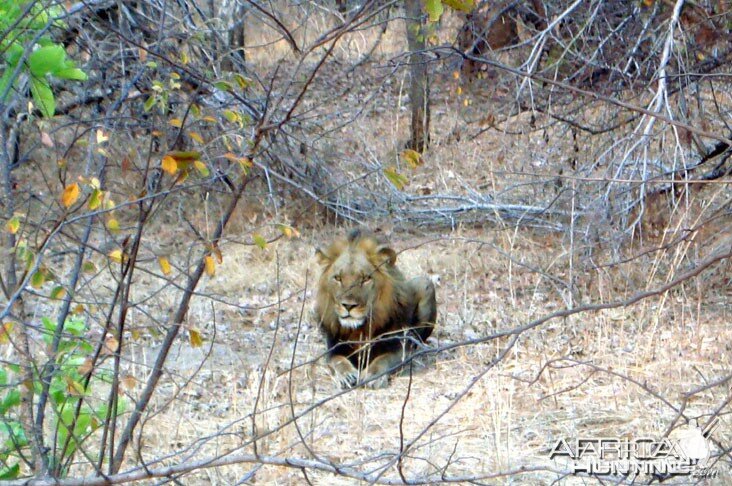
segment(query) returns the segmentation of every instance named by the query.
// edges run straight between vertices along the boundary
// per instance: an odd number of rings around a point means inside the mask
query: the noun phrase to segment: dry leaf
[[[105,339],[103,353],[109,355],[116,353],[119,348],[119,342],[114,336],[108,335]]]
[[[168,276],[171,272],[171,265],[167,257],[159,257],[158,260],[160,268],[164,275]]]
[[[197,348],[195,347],[200,347],[203,345],[203,341],[202,337],[200,333],[197,329],[193,328],[189,328],[189,341],[192,347]]]
[[[41,143],[45,146],[49,148],[53,148],[55,145],[49,134],[45,132],[41,132]]]
[[[88,373],[92,371],[93,367],[91,358],[86,358],[82,364],[77,368],[77,371],[82,375],[88,374]]]
[[[215,272],[215,263],[213,257],[210,255],[206,255],[204,259],[205,269],[206,274],[211,277],[212,276],[214,276]]]
[[[165,155],[162,160],[162,169],[171,176],[175,175],[178,171],[178,164],[175,158],[169,155]]]
[[[79,198],[80,194],[80,189],[77,182],[66,187],[63,192],[61,197],[61,201],[64,207],[68,208],[74,204]]]

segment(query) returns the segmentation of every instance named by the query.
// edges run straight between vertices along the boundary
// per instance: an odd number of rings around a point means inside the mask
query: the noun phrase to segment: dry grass
[[[411,382],[407,372],[395,377],[387,390],[356,390],[332,399],[297,421],[308,448],[299,443],[298,430],[291,424],[257,442],[259,453],[325,458],[341,464],[357,463],[367,457],[385,461],[400,449],[400,419],[407,390],[411,395],[404,410],[403,437],[408,442],[438,417],[437,422],[417,441],[403,467],[410,477],[425,475],[450,462],[449,474],[486,474],[526,467],[553,466],[545,455],[555,440],[583,435],[632,437],[661,435],[675,412],[625,376],[645,385],[677,406],[684,392],[724,374],[730,367],[728,314],[724,293],[713,290],[697,291],[701,282],[691,281],[681,289],[631,308],[604,311],[551,322],[524,334],[507,356],[473,385],[472,380],[484,371],[506,343],[504,339],[459,348],[418,361]],[[290,373],[306,274],[311,288],[317,270],[310,256],[320,237],[314,234],[303,239],[277,242],[265,250],[234,245],[224,249],[226,263],[204,289],[248,306],[277,302],[276,268],[279,260],[281,313],[270,307],[238,314],[217,305],[216,340],[207,302],[193,307],[188,321],[205,331],[205,347],[195,349],[182,342],[168,364],[179,384],[189,377],[210,348],[210,354],[196,377],[181,391],[172,405],[146,424],[143,457],[150,459],[226,430],[196,453],[204,456],[236,447],[252,436],[251,415],[269,348],[274,347],[257,406],[256,430],[260,433],[284,425],[291,419],[290,396],[296,414],[338,391],[320,364],[306,364],[324,352],[324,344],[312,320],[304,319],[294,358],[295,364],[307,363]],[[488,237],[484,231],[468,230],[413,239],[396,235],[394,245],[401,250],[400,263],[409,274],[431,273],[439,276],[439,324],[432,346],[468,340],[522,324],[564,305],[544,277],[512,266],[488,248],[469,241],[476,239],[492,244],[523,261],[549,261],[563,250],[545,244],[545,239],[522,231],[509,238],[500,233]],[[710,413],[726,398],[717,390],[696,396],[685,412],[690,416]],[[246,467],[228,467],[197,474],[195,481],[229,484],[245,475]],[[303,480],[298,470],[265,467],[255,475],[260,482],[281,484]],[[612,278],[596,276],[605,295],[586,295],[585,301],[621,299],[627,292],[611,289]],[[545,471],[516,477],[520,483],[546,484],[556,476]],[[724,444],[730,439],[730,429],[725,420],[714,436]],[[156,398],[159,407],[176,389],[165,385]],[[567,358],[558,368],[540,373],[546,362]],[[312,480],[332,483],[332,476],[309,473]],[[309,307],[313,292],[309,289],[304,306]],[[637,264],[638,281],[646,274]],[[458,402],[454,399],[470,388]]]
[[[251,444],[238,449],[256,433],[275,430],[256,442],[258,454],[318,458],[367,470],[387,463],[400,449],[401,441],[416,441],[402,465],[407,478],[425,476],[447,466],[447,475],[486,475],[526,468],[549,468],[491,480],[496,483],[549,484],[561,477],[551,469],[565,469],[545,456],[556,439],[583,436],[625,437],[660,436],[676,415],[658,396],[679,407],[687,391],[726,375],[732,366],[729,291],[726,287],[730,264],[722,264],[672,291],[632,306],[556,319],[524,333],[502,361],[490,367],[509,341],[505,338],[460,347],[418,359],[412,377],[406,372],[394,377],[389,388],[375,391],[358,389],[329,399],[337,390],[320,361],[311,363],[325,351],[325,344],[309,314],[318,270],[311,257],[316,246],[341,231],[340,227],[301,226],[302,238],[273,242],[266,250],[233,242],[223,245],[224,263],[200,290],[228,302],[213,304],[197,299],[189,312],[188,324],[204,332],[205,346],[194,349],[181,340],[168,362],[173,381],[161,387],[153,405],[158,412],[145,423],[142,457],[151,460],[195,444],[189,455],[200,459],[229,451],[253,452]],[[390,235],[405,273],[439,276],[439,320],[432,347],[470,340],[515,327],[572,304],[619,301],[673,279],[692,261],[699,261],[729,236],[728,217],[699,232],[696,238],[664,250],[644,252],[667,242],[692,222],[702,220],[730,191],[722,184],[695,191],[652,239],[620,247],[583,241],[583,254],[564,237],[505,226],[413,235],[384,221],[383,230]],[[460,132],[491,112],[491,99],[477,98],[472,105],[456,94],[457,81],[443,80],[436,87],[434,146],[426,156],[427,165],[411,175],[408,191],[465,190],[467,183],[496,193],[526,181],[515,172],[550,172],[569,158],[569,141],[537,133],[509,137],[494,131],[472,140],[460,140]],[[396,163],[407,130],[403,78],[397,77],[385,90],[384,98],[355,123],[340,131],[331,151],[339,160],[378,158],[386,165]],[[248,59],[266,70],[290,55],[287,47],[262,29],[247,32],[265,48],[248,51]],[[185,479],[188,484],[233,484],[255,469],[250,464],[201,471]],[[728,390],[723,386],[695,395],[685,410],[686,417],[707,416],[726,403]],[[298,469],[266,466],[256,470],[256,481],[267,485],[304,482]],[[375,32],[355,33],[338,54],[353,61],[373,43]],[[266,219],[255,220],[257,211],[247,209],[234,226],[237,233],[266,229]],[[378,55],[399,53],[398,24],[392,25],[383,40]],[[129,373],[143,378],[155,348],[138,347],[139,365],[130,365]],[[356,481],[310,471],[307,476],[316,484],[350,484]],[[730,422],[724,417],[714,436],[723,445],[732,439]],[[298,201],[286,203],[277,214],[282,221],[299,212]],[[510,120],[511,128],[526,127],[528,115]],[[627,264],[601,265],[641,254]],[[572,282],[576,290],[570,295],[560,283]],[[730,479],[726,469],[715,483],[724,484]],[[322,402],[292,424],[291,418]],[[568,478],[566,484],[591,482],[586,479]],[[393,466],[385,476],[399,477]],[[325,15],[319,29],[331,25]],[[297,31],[299,40],[313,33]]]

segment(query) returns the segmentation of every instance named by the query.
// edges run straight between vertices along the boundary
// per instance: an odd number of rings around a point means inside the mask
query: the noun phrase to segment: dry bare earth
[[[536,378],[545,363],[560,358],[580,361],[644,383],[676,406],[689,388],[723,375],[730,369],[728,297],[722,291],[701,289],[701,281],[682,290],[628,309],[617,309],[553,321],[523,335],[510,354],[473,384],[506,343],[506,339],[463,347],[418,361],[401,424],[405,441],[410,441],[441,414],[448,411],[417,441],[403,465],[408,477],[424,476],[449,463],[448,475],[479,475],[551,465],[545,455],[555,440],[583,435],[632,437],[660,435],[675,413],[638,385],[612,374],[568,362]],[[268,352],[274,348],[258,401],[257,431],[273,429],[337,390],[320,363],[306,364],[324,352],[324,345],[311,320],[304,319],[296,342],[300,312],[310,307],[312,289],[303,304],[301,297],[307,274],[310,288],[316,268],[308,264],[315,240],[277,242],[264,251],[257,248],[232,247],[226,250],[226,263],[206,289],[248,306],[272,304],[281,294],[281,314],[272,307],[238,313],[217,304],[216,339],[209,304],[201,303],[191,309],[189,321],[203,330],[207,341],[201,349],[182,342],[172,356],[169,369],[178,375],[178,383],[189,377],[208,352],[208,359],[172,406],[146,424],[143,457],[152,458],[226,429],[228,433],[203,446],[195,455],[205,456],[237,445],[252,434],[251,414]],[[410,250],[416,241],[396,238],[401,264],[410,274],[429,273],[440,276],[439,300],[440,316],[434,346],[471,339],[516,326],[546,314],[564,305],[544,278],[509,263],[488,246],[493,243],[519,260],[550,261],[559,250],[522,231],[510,238],[473,231],[418,238],[426,245]],[[399,452],[402,409],[410,382],[409,375],[401,374],[384,390],[354,390],[327,402],[297,422],[308,447],[300,445],[297,429],[291,424],[258,442],[260,454],[308,457],[312,453],[341,464],[357,464],[366,457],[383,463]],[[264,467],[254,477],[267,484],[302,481],[298,470]],[[249,468],[231,467],[197,474],[196,480],[227,484],[241,478]],[[725,399],[717,392],[695,398],[686,411],[691,416],[711,412]],[[518,483],[546,484],[558,476],[546,471],[516,476]],[[729,440],[730,430],[725,420],[714,436],[723,444]],[[158,405],[175,391],[173,386],[160,390]],[[605,300],[623,296],[623,292],[607,288]],[[281,278],[279,290],[274,276],[279,263]],[[316,479],[331,483],[333,477],[315,475]],[[289,373],[291,362],[304,365]],[[481,238],[485,247],[466,240]],[[612,279],[606,279],[602,286],[612,287]]]

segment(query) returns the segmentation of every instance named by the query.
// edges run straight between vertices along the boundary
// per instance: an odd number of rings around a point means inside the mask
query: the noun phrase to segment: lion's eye
[[[373,279],[369,276],[367,276],[362,278],[362,285],[364,285],[370,283],[372,280]]]
[[[340,275],[336,275],[333,277],[335,281],[340,283],[341,281],[342,280]]]

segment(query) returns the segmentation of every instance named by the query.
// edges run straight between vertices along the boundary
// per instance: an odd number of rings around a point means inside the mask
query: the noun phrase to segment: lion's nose
[[[356,307],[357,307],[357,304],[343,302],[342,305],[346,310],[350,312],[350,311]]]

